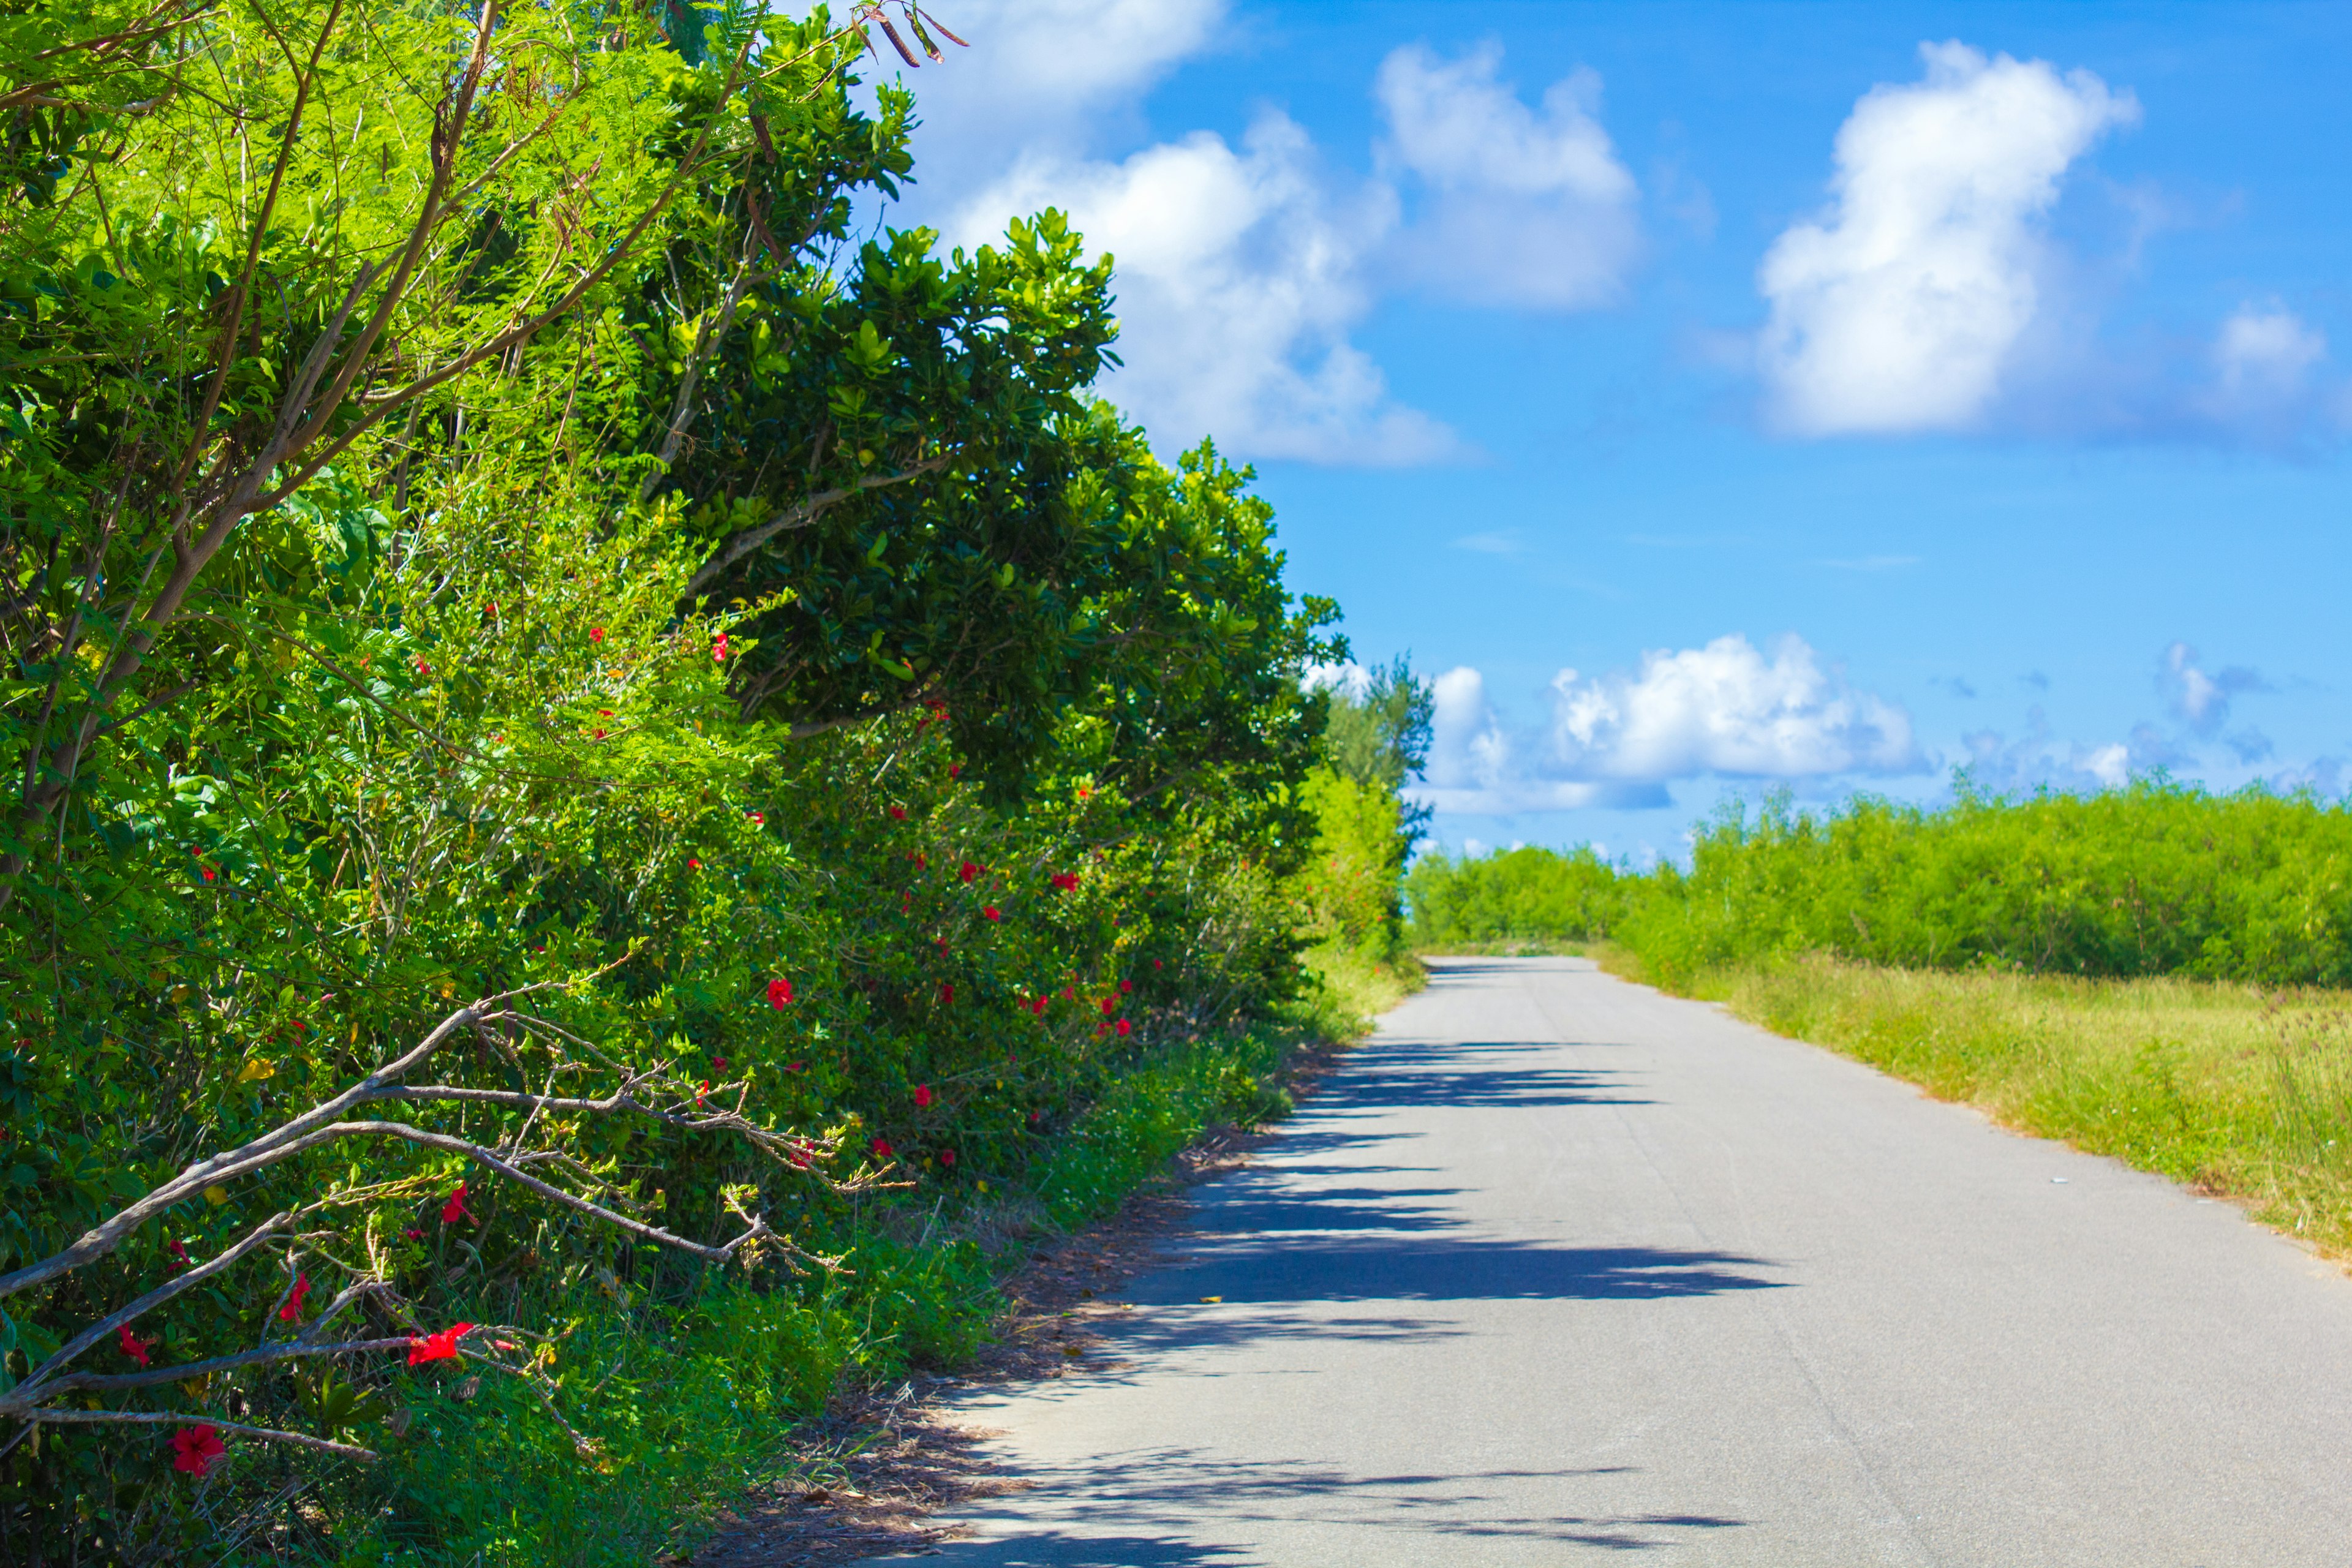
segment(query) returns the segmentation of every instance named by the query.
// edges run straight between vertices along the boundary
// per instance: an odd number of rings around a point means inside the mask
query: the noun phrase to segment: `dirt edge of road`
[[[777,1465],[777,1478],[756,1486],[719,1511],[718,1534],[691,1556],[667,1560],[698,1568],[792,1568],[912,1553],[961,1535],[960,1526],[940,1517],[970,1503],[1026,1489],[1031,1483],[995,1466],[981,1450],[988,1432],[964,1425],[940,1406],[941,1395],[979,1386],[1029,1384],[1118,1365],[1099,1359],[1099,1323],[1128,1310],[1108,1298],[1136,1274],[1168,1260],[1170,1241],[1189,1228],[1193,1187],[1244,1164],[1278,1132],[1279,1123],[1259,1131],[1214,1126],[1108,1219],[1067,1237],[1036,1238],[1024,1265],[1001,1285],[1009,1305],[987,1350],[953,1373],[915,1376],[892,1388],[853,1391],[836,1399],[823,1420],[799,1427]],[[1347,1047],[1320,1045],[1296,1053],[1279,1079],[1295,1100],[1303,1100],[1344,1056]]]

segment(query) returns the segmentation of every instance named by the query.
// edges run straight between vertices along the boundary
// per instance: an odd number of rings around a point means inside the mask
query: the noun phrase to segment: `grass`
[[[2352,998],[2330,990],[2283,990],[2173,978],[2105,980],[1880,968],[1813,955],[1772,965],[1705,970],[1675,990],[1726,1004],[1735,1015],[1779,1033],[1826,1047],[1918,1084],[1938,1097],[1979,1107],[2007,1126],[2074,1145],[2244,1203],[2255,1216],[2342,1259],[2352,1257]],[[1632,952],[1613,947],[1601,954],[1604,967],[1629,979],[1652,980]]]

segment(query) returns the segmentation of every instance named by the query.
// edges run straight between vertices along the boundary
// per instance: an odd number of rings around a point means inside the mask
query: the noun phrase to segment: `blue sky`
[[[1244,4],[1240,0],[954,0],[940,16],[974,47],[918,74],[919,186],[898,214],[978,244],[1015,213],[1059,205],[1118,259],[1127,367],[1107,388],[1171,452],[1206,434],[1260,470],[1300,588],[1337,595],[1360,658],[1406,652],[1438,685],[1441,732],[1427,787],[1445,844],[1597,841],[1616,854],[1679,854],[1690,824],[1728,794],[1832,801],[1856,788],[1933,800],[1964,763],[1996,787],[2094,787],[2155,766],[2226,788],[2258,778],[2340,794],[2352,748],[2340,598],[2352,575],[2345,500],[2352,394],[2347,288],[2352,6]]]

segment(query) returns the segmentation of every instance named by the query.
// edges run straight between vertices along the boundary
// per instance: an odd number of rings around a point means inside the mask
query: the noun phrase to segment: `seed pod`
[[[920,63],[887,17],[877,16],[877,21],[893,46],[909,68],[919,68]]]
[[[950,31],[933,16],[926,16],[923,19],[929,22],[929,26],[953,43],[963,47],[971,47],[968,43]]]

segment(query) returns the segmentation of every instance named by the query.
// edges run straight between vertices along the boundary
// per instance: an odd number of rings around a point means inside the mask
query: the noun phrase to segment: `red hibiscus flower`
[[[688,868],[698,870],[701,868],[701,863],[698,858],[689,858],[688,863]]]
[[[723,633],[718,635],[714,639],[711,651],[715,662],[723,662],[729,655],[729,637]]]
[[[917,1085],[913,1094],[914,1103],[919,1108],[929,1107],[933,1101],[933,1094],[929,1085],[925,1083]]]
[[[960,879],[965,884],[971,884],[984,868],[967,859],[962,861],[959,868]]]
[[[944,1005],[952,1004],[954,997],[954,987],[952,983],[943,982],[940,986],[939,998],[940,1003]]]
[[[894,1152],[892,1146],[887,1139],[877,1136],[869,1142],[869,1149],[874,1157],[880,1159],[889,1159]]]
[[[1099,1005],[1102,1014],[1108,1017],[1116,1012],[1117,1006],[1116,999],[1109,997],[1101,998]]]
[[[1077,790],[1077,796],[1081,801],[1090,797],[1090,789],[1087,786],[1080,786]]]
[[[133,1333],[128,1323],[118,1325],[118,1343],[121,1352],[142,1368],[149,1367],[151,1361],[149,1351],[158,1342],[152,1339],[142,1340]]]
[[[1031,1005],[1031,1009],[1034,1015],[1042,1016],[1048,1004],[1048,998],[1041,995],[1034,1000]]]
[[[414,1241],[420,1241],[424,1238],[425,1233],[421,1228],[413,1226],[404,1229],[404,1236],[408,1239]]]
[[[468,1190],[466,1183],[460,1182],[452,1194],[446,1201],[440,1212],[441,1223],[445,1225],[454,1224],[460,1219],[471,1221],[472,1217],[464,1207]]]
[[[446,1330],[419,1338],[411,1338],[407,1363],[411,1367],[432,1362],[458,1358],[457,1342],[474,1328],[472,1323],[461,1321]]]
[[[208,1423],[180,1428],[173,1436],[174,1469],[190,1474],[201,1479],[225,1452],[225,1446],[216,1428]]]
[[[951,1147],[940,1151],[938,1157],[940,1163],[943,1167],[952,1168],[956,1163],[957,1156],[955,1152]]]
[[[280,1321],[296,1321],[299,1320],[303,1300],[310,1288],[306,1273],[298,1273],[298,1279],[287,1301],[278,1313]]]
[[[1049,879],[1052,886],[1057,889],[1065,891],[1075,890],[1078,884],[1078,876],[1075,873],[1054,873]]]
[[[756,810],[752,810],[746,813],[750,821],[756,826],[764,826],[764,816],[762,812]]]
[[[1151,962],[1151,966],[1154,971],[1159,971],[1163,968],[1162,961],[1154,958]]]
[[[1002,921],[1002,911],[995,906],[983,906],[982,912],[983,918],[992,922]]]
[[[1131,1026],[1129,1021],[1122,1018],[1117,1021],[1115,1033],[1121,1037],[1129,1036],[1131,1031]]]
[[[950,763],[947,773],[951,780],[960,777],[961,768],[961,763]]]
[[[729,1058],[715,1056],[712,1059],[713,1070],[723,1073],[728,1067]]]
[[[598,728],[592,731],[593,739],[600,742],[607,737],[607,731]]]
[[[787,1072],[797,1074],[805,1071],[807,1064],[803,1061],[794,1061],[786,1068]]]
[[[786,978],[772,979],[767,987],[767,998],[772,1007],[781,1010],[793,1001],[793,991],[792,983]]]
[[[894,805],[887,808],[888,815],[892,820],[902,821],[907,819],[907,813],[905,807]]]
[[[1122,995],[1131,994],[1132,986],[1129,981],[1122,979],[1118,985],[1118,991]]]
[[[787,1152],[788,1163],[794,1169],[805,1170],[809,1168],[814,1149],[806,1141],[795,1138],[787,1142]]]
[[[591,628],[589,632],[589,640],[593,644],[601,644],[605,638],[605,630],[601,625]]]

